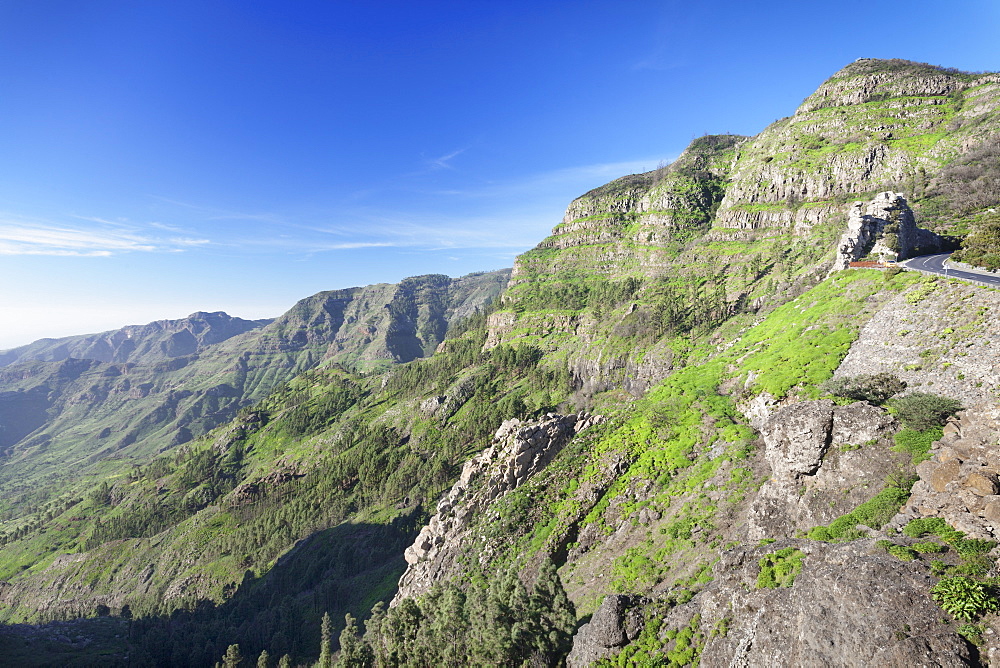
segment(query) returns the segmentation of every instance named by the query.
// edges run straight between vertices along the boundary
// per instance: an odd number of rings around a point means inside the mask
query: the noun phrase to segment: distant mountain
[[[76,477],[104,461],[147,457],[186,442],[231,419],[239,408],[254,404],[284,382],[307,369],[336,364],[355,370],[375,370],[432,353],[452,324],[490,303],[506,285],[508,269],[453,279],[439,274],[413,277],[396,284],[383,284],[323,292],[305,299],[275,320],[247,321],[220,313],[196,313],[184,319],[161,321],[98,334],[43,340],[0,354],[0,460],[0,495],[9,498],[26,492],[36,493],[70,476]]]
[[[60,361],[72,358],[112,363],[148,363],[198,353],[208,347],[240,334],[269,324],[274,319],[248,320],[230,316],[223,312],[196,312],[183,319],[158,321],[143,325],[127,326],[117,330],[94,334],[72,336],[55,339],[42,339],[24,346],[0,352],[0,367],[27,361]]]

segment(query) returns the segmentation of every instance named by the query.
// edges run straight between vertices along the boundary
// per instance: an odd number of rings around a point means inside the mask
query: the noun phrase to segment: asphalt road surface
[[[914,269],[940,274],[945,276],[969,280],[1000,286],[1000,276],[993,276],[985,274],[974,273],[957,269],[946,269],[943,262],[949,257],[950,253],[943,253],[916,257],[899,264]]]

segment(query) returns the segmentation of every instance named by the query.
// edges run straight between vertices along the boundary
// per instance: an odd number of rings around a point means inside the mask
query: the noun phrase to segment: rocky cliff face
[[[903,185],[909,196],[919,197],[945,160],[980,144],[996,131],[996,114],[1000,99],[1000,78],[995,74],[976,76],[905,61],[867,59],[855,62],[836,73],[802,103],[793,116],[774,123],[742,147],[715,225],[740,229],[785,228],[803,236],[837,222],[846,210],[842,200]]]
[[[1000,539],[1000,448],[1000,412],[995,404],[988,403],[960,413],[958,418],[946,425],[944,437],[933,444],[930,459],[919,464],[916,469],[920,479],[914,484],[911,497],[899,515],[893,520],[893,525],[902,527],[910,519],[926,517],[940,517],[951,526],[975,538],[988,539]]]
[[[770,474],[747,511],[747,537],[752,540],[794,536],[815,526],[825,525],[861,504],[882,486],[884,478],[903,468],[907,455],[890,452],[891,437],[898,429],[898,423],[884,411],[863,402],[836,407],[831,400],[796,403],[778,410],[769,417],[761,429],[765,447],[764,458],[770,468]]]
[[[695,141],[673,165],[651,172],[623,177],[574,200],[549,238],[517,259],[503,309],[491,319],[491,345],[524,337],[564,334],[576,343],[560,343],[575,360],[602,360],[585,371],[599,388],[631,387],[640,392],[650,385],[632,378],[661,379],[670,367],[649,362],[659,355],[610,353],[605,342],[615,334],[615,316],[623,322],[652,295],[660,281],[710,286],[729,310],[756,308],[783,301],[817,282],[830,270],[870,252],[887,257],[936,250],[938,237],[916,226],[910,207],[934,199],[927,211],[942,210],[934,185],[946,165],[974,153],[1000,133],[1000,78],[997,74],[972,75],[906,61],[861,60],[837,72],[800,106],[793,116],[776,121],[755,137],[707,136]],[[555,298],[539,305],[538,293],[572,292],[602,280],[619,281],[630,278],[643,282],[632,302],[590,314]],[[936,218],[920,223],[933,229]]]
[[[979,652],[942,620],[941,611],[926,594],[933,578],[876,549],[872,540],[860,540],[844,546],[805,541],[784,541],[754,548],[740,548],[723,552],[713,571],[714,580],[689,602],[660,604],[636,599],[621,601],[622,597],[608,597],[590,623],[579,630],[567,666],[580,668],[617,653],[637,638],[648,619],[658,619],[658,639],[665,641],[663,656],[672,653],[703,666],[901,666],[966,666],[979,664]],[[759,585],[760,562],[781,550],[798,550],[802,566],[791,587],[766,588]]]
[[[636,275],[655,275],[670,265],[673,257],[683,245],[702,235],[710,226],[713,212],[721,199],[737,148],[747,138],[733,135],[704,136],[694,141],[674,163],[651,172],[626,176],[587,193],[573,201],[568,207],[562,221],[536,249],[520,256],[516,261],[511,280],[512,286],[540,277],[549,277],[567,272],[597,273],[609,277]]]
[[[409,567],[400,579],[398,592],[390,605],[395,605],[403,599],[425,593],[433,583],[461,573],[456,562],[463,555],[469,534],[495,500],[518,487],[552,461],[566,443],[579,432],[603,421],[603,417],[596,415],[551,415],[536,423],[523,423],[516,419],[507,420],[497,431],[490,446],[476,457],[466,462],[459,480],[437,504],[437,512],[421,530],[416,540],[404,553]]]

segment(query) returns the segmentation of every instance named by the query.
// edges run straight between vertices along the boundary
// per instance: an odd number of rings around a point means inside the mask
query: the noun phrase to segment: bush
[[[906,428],[920,431],[924,431],[937,426],[943,426],[947,419],[962,409],[961,403],[954,399],[928,393],[915,392],[893,400],[891,404],[895,411],[896,415]]]
[[[896,445],[891,448],[894,452],[901,452],[910,454],[912,463],[915,466],[923,461],[931,458],[930,450],[933,443],[943,437],[943,433],[941,427],[934,427],[923,432],[910,429],[903,429],[893,436]]]
[[[917,558],[918,554],[914,549],[901,545],[893,545],[887,548],[888,553],[901,561],[912,561]]]
[[[936,517],[929,517],[927,518],[918,518],[910,521],[903,529],[904,535],[914,538],[919,538],[926,534],[940,535],[952,531],[951,527],[943,519]]]
[[[874,404],[882,404],[894,395],[906,389],[906,383],[891,373],[883,372],[881,373],[848,377],[832,378],[821,384],[820,389],[825,393],[858,401],[867,401]]]
[[[758,588],[768,588],[791,587],[796,577],[801,571],[805,553],[793,547],[788,547],[762,557],[759,561],[760,570],[756,584]]]

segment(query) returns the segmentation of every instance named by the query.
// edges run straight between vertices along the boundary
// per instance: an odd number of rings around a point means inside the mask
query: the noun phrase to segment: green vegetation
[[[931,590],[931,597],[940,604],[943,609],[957,619],[965,621],[971,621],[989,612],[995,612],[1000,608],[1000,604],[993,586],[964,576],[955,576],[941,579]]]
[[[610,659],[603,659],[593,665],[599,668],[624,668],[628,666],[641,666],[650,665],[676,667],[696,665],[707,638],[701,629],[703,620],[700,615],[693,615],[687,623],[679,629],[663,629],[662,618],[669,608],[669,603],[665,605],[651,606],[645,612],[645,623],[638,637]],[[725,620],[721,620],[710,636],[725,635]]]
[[[758,563],[760,569],[756,584],[758,588],[792,587],[795,579],[802,569],[805,553],[794,547],[787,547],[762,557]]]
[[[906,389],[906,383],[891,373],[884,372],[875,374],[835,378],[826,381],[820,385],[820,390],[825,393],[858,401],[866,401],[878,405],[882,404],[894,395]]]
[[[356,318],[344,308],[358,291],[336,291],[309,298],[260,334],[242,357],[186,356],[157,361],[156,371],[79,362],[31,365],[13,387],[21,404],[0,439],[37,430],[50,394],[59,395],[67,426],[100,394],[135,394],[73,436],[91,450],[40,438],[30,443],[44,476],[15,462],[0,478],[0,577],[17,587],[80,597],[43,610],[27,595],[0,612],[5,622],[120,614],[133,663],[171,665],[281,661],[331,665],[339,643],[341,665],[553,665],[564,659],[578,615],[593,612],[604,593],[672,592],[647,606],[637,639],[601,665],[696,665],[709,638],[727,634],[730,619],[706,620],[678,611],[710,582],[721,544],[761,481],[755,433],[738,408],[756,399],[792,402],[821,396],[889,405],[904,425],[893,449],[920,463],[959,402],[918,391],[895,399],[906,385],[891,373],[830,380],[867,317],[898,292],[917,305],[947,283],[911,273],[851,271],[824,278],[849,199],[904,186],[925,218],[972,227],[964,253],[987,265],[1000,255],[1000,221],[983,209],[996,199],[996,154],[989,145],[958,156],[969,135],[951,134],[972,91],[945,96],[909,96],[891,79],[859,105],[837,104],[837,95],[811,97],[797,116],[781,120],[756,139],[713,135],[696,139],[676,164],[616,180],[577,199],[553,236],[519,258],[517,281],[497,306],[453,323],[469,293],[488,289],[430,274],[364,293],[376,310]],[[475,516],[453,570],[424,596],[385,610],[405,563],[401,556],[469,456],[486,448],[501,421],[583,410],[602,412],[609,420],[571,439],[545,468]],[[992,566],[988,553],[995,546],[929,519],[908,524],[909,545],[878,541],[889,554],[943,575],[934,597],[954,616],[970,620],[996,607],[991,583],[977,579]],[[823,541],[855,540],[884,525],[907,499],[912,481],[901,472],[869,500],[808,536]],[[760,558],[757,587],[791,587],[807,553],[789,546]],[[905,78],[945,74],[963,82],[972,76],[901,60],[850,65],[846,79],[884,69]],[[747,196],[713,226],[731,177]],[[873,456],[874,441],[840,446],[851,458]],[[780,184],[824,184],[822,200]],[[87,478],[52,475],[67,462],[78,463]],[[938,365],[937,347],[931,347],[915,367]],[[62,396],[72,375],[87,392]],[[853,163],[869,165],[871,175],[851,177]],[[128,601],[115,611],[94,600]]]
[[[914,479],[894,481],[871,499],[857,506],[853,511],[838,518],[826,526],[815,527],[809,531],[807,537],[811,539],[824,541],[853,540],[867,536],[867,532],[857,529],[858,525],[864,525],[874,529],[879,529],[894,516],[909,497]]]
[[[971,218],[967,223],[972,229],[962,242],[962,248],[952,255],[952,259],[994,271],[1000,269],[1000,213],[992,212],[986,212]]]
[[[902,452],[910,454],[914,466],[930,458],[930,451],[932,444],[943,436],[943,430],[939,427],[931,427],[922,431],[911,429],[903,429],[893,436],[896,445],[891,449],[896,452]]]
[[[378,604],[366,624],[367,634],[350,649],[353,657],[371,656],[379,666],[482,665],[551,665],[568,652],[576,618],[572,603],[568,600],[553,566],[548,562],[542,566],[531,592],[527,592],[515,572],[492,577],[481,574],[473,578],[469,586],[461,588],[451,583],[440,583],[418,599],[405,599],[399,606],[386,610]]]
[[[893,399],[890,405],[897,417],[907,429],[922,432],[944,425],[949,417],[954,416],[962,407],[958,400],[923,392],[913,392],[907,395]]]

